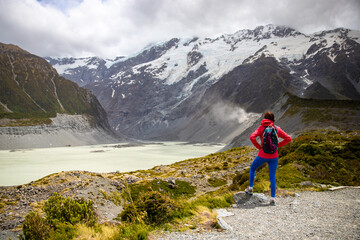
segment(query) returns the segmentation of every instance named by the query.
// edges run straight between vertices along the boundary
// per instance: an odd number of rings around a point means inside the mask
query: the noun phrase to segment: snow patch
[[[307,84],[307,86],[303,88],[306,88],[311,85],[313,84],[313,81],[309,79],[308,80],[309,74],[307,69],[303,70],[305,71],[305,75],[300,77],[303,81],[303,82]]]
[[[57,72],[60,74],[65,74],[70,69],[72,69],[80,67],[87,65],[87,61],[89,61],[89,58],[81,58],[74,60],[74,62],[70,64],[64,64],[58,63],[52,66],[57,70]],[[94,67],[97,68],[97,67],[98,66]]]
[[[98,65],[94,64],[87,64],[89,65],[85,65],[90,69],[97,69],[98,67]]]
[[[108,69],[114,65],[115,64],[126,61],[129,58],[125,57],[118,57],[114,59],[105,59],[105,65]]]
[[[329,53],[328,56],[333,63],[336,63],[335,59],[336,57],[336,55],[331,53]]]

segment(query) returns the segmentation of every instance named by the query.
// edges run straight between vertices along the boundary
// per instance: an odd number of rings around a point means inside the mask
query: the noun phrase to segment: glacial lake
[[[113,144],[69,147],[47,148],[12,150],[0,150],[0,186],[8,186],[25,184],[39,179],[53,173],[64,171],[81,170],[99,173],[118,172],[124,172],[149,169],[155,166],[161,165],[165,165],[192,158],[201,157],[218,151],[225,146],[221,144],[189,144],[181,142],[159,142],[136,146],[117,144]]]

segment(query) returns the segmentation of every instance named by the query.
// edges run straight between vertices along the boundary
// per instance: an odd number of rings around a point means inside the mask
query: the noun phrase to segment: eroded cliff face
[[[88,145],[119,142],[120,140],[116,137],[110,134],[100,127],[94,127],[92,123],[93,121],[92,117],[83,115],[79,115],[57,114],[56,118],[51,118],[52,123],[35,126],[33,126],[0,127],[0,150],[11,149],[36,148],[56,147]]]

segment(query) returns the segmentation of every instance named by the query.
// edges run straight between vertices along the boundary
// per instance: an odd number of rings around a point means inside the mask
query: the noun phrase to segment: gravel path
[[[223,240],[228,239],[360,239],[360,189],[347,188],[342,190],[322,192],[301,192],[298,197],[277,198],[276,206],[261,206],[253,208],[229,208],[228,211],[234,213],[234,216],[223,217],[227,224],[231,226],[232,230],[205,232],[200,233],[195,231],[179,232],[172,232],[156,237],[156,239],[192,239],[196,240],[204,239],[208,240],[213,239],[219,239]]]

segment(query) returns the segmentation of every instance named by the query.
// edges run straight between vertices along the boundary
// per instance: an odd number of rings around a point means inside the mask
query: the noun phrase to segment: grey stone
[[[217,214],[217,217],[223,217],[234,216],[234,213],[230,212],[225,209],[218,209],[216,210]]]
[[[310,187],[315,185],[310,181],[303,181],[305,182],[301,182],[300,185],[303,186],[309,186]]]
[[[250,195],[244,192],[239,192],[235,194],[234,193],[233,198],[238,207],[253,207],[266,205],[264,204],[268,202],[268,201],[267,197],[263,194],[257,193],[253,193],[253,195]]]
[[[226,223],[222,217],[217,217],[217,221],[219,225],[222,229],[228,230],[232,231],[230,230],[233,230],[231,226]]]

